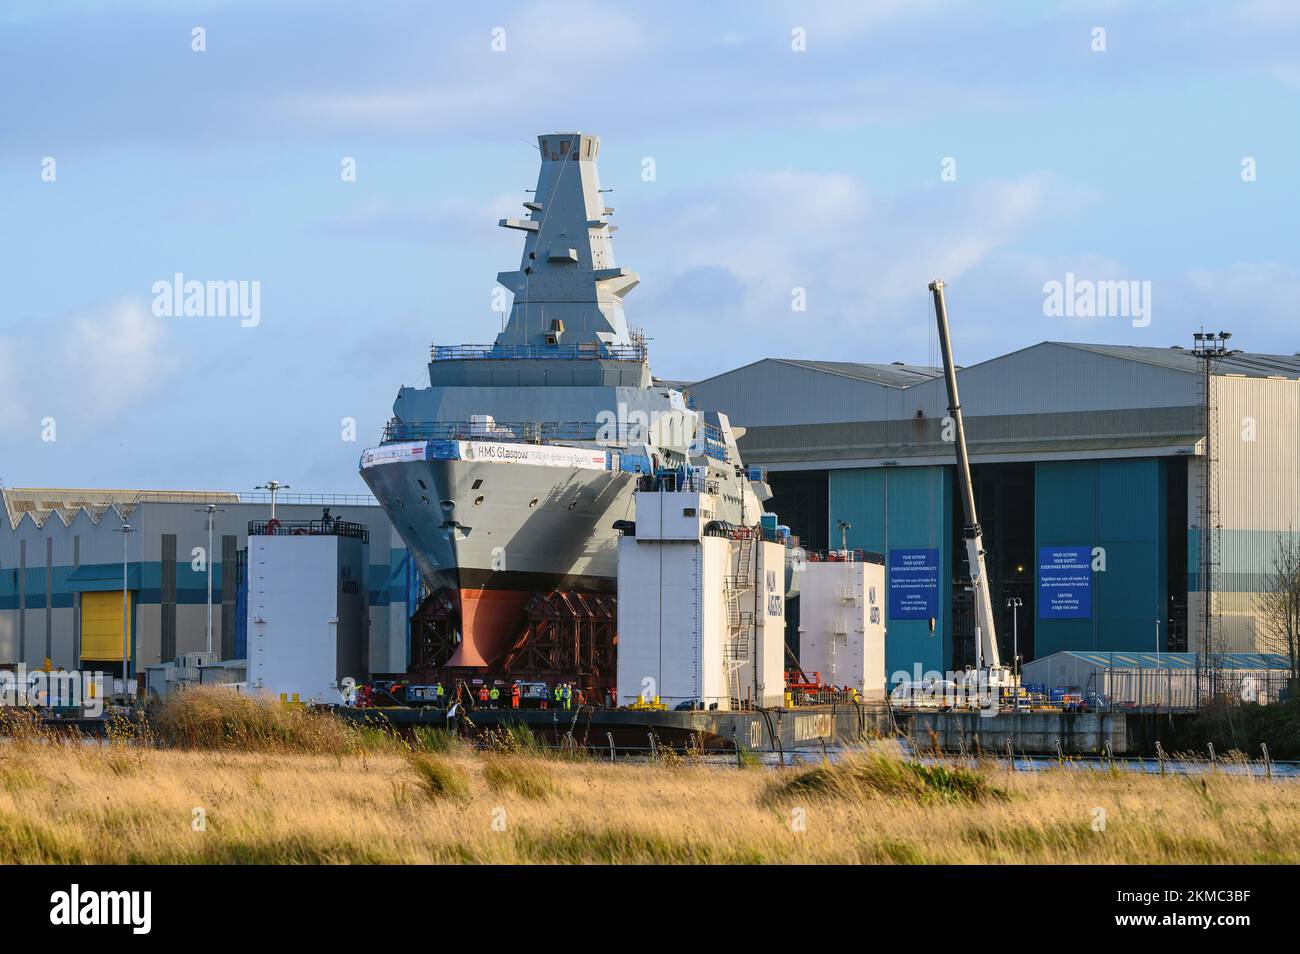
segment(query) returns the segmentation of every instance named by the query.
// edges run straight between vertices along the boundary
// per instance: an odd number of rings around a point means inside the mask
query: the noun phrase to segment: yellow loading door
[[[81,624],[82,660],[121,661],[123,657],[123,597],[121,591],[87,592],[82,593]],[[131,606],[128,600],[126,609],[128,630],[130,625]]]

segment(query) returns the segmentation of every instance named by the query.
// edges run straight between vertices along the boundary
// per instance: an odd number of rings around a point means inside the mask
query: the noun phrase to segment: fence
[[[275,502],[281,505],[302,504],[349,506],[377,506],[379,502],[370,494],[323,494],[289,493],[278,491],[274,498]],[[248,492],[238,494],[238,502],[247,503],[270,503],[273,498],[269,492]]]
[[[438,422],[404,421],[393,419],[386,424],[382,439],[383,443],[404,441],[439,440],[517,441],[535,443],[551,440],[593,441],[601,440],[601,426],[593,422],[504,422],[486,421]]]
[[[367,525],[334,519],[306,521],[283,521],[275,519],[264,521],[250,521],[248,525],[248,536],[330,536],[356,538],[368,543],[368,529]]]
[[[576,344],[538,345],[463,344],[459,345],[433,345],[430,358],[434,361],[461,360],[596,360],[645,361],[647,356],[646,346],[641,343],[622,345],[606,345],[594,342]]]

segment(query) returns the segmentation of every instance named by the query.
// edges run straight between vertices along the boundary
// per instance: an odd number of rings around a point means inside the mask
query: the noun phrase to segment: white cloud
[[[1247,23],[1259,25],[1270,29],[1279,27],[1300,25],[1300,8],[1291,0],[1248,0],[1248,2],[1238,3],[1235,8],[1235,14]]]
[[[958,117],[973,110],[1035,121],[1076,108],[1080,94],[1121,95],[1143,114],[1159,107],[1151,91],[1224,77],[1252,88],[1259,73],[1294,84],[1300,7],[1291,0],[1248,0],[1243,4],[1191,4],[1171,18],[1165,4],[1080,0],[1047,5],[981,5],[942,0],[749,4],[745,7],[673,1],[627,10],[592,0],[575,0],[558,15],[552,2],[532,0],[487,16],[474,6],[342,4],[327,17],[304,17],[290,5],[231,5],[220,32],[241,42],[223,47],[223,70],[176,69],[194,59],[185,46],[168,47],[181,17],[131,17],[99,3],[69,19],[56,13],[24,17],[24,44],[12,50],[12,73],[23,76],[67,55],[77,27],[132,68],[115,70],[113,84],[89,106],[80,91],[113,64],[83,57],[36,102],[0,84],[0,114],[13,114],[0,150],[26,156],[53,140],[86,144],[186,142],[232,146],[225,130],[239,128],[238,143],[294,143],[310,135],[412,137],[440,143],[443,137],[500,138],[502,130],[592,127],[611,137],[766,128],[777,115],[783,126],[871,125],[885,118],[911,124],[920,116]],[[1088,29],[1104,20],[1113,48],[1101,70],[1087,47]],[[790,29],[797,24],[808,30],[808,53],[790,51]],[[507,51],[491,52],[491,30],[506,29]],[[181,58],[161,63],[150,57],[168,49]],[[1135,74],[1166,81],[1134,87]],[[153,118],[168,115],[165,131]]]
[[[656,367],[660,374],[685,375],[714,371],[765,355],[779,354],[851,360],[887,360],[876,349],[896,351],[927,340],[927,283],[937,276],[953,281],[985,267],[1028,230],[1047,201],[1051,180],[1039,175],[975,185],[941,185],[885,199],[874,197],[860,179],[845,174],[784,171],[746,175],[712,189],[670,194],[654,202],[635,230],[636,240],[619,245],[620,261],[641,272],[645,291],[627,301],[631,321],[649,327],[664,344]],[[798,313],[791,308],[793,288],[806,289],[807,311]]]
[[[69,334],[65,337],[64,358],[69,374],[75,378],[93,408],[100,414],[111,414],[153,390],[176,366],[175,356],[165,348],[165,320],[155,317],[138,299],[123,299],[102,310],[76,315],[70,321]]]
[[[354,81],[344,90],[295,94],[278,99],[273,108],[312,126],[358,128],[400,133],[432,133],[526,124],[525,128],[546,128],[546,121],[538,122],[538,97],[555,100],[561,112],[548,108],[546,116],[568,115],[570,123],[590,112],[588,107],[574,113],[571,101],[578,89],[588,93],[607,84],[613,50],[621,71],[640,61],[661,42],[658,26],[589,1],[566,5],[561,16],[550,3],[534,4],[472,32],[459,24],[448,55],[439,55],[431,71],[442,79],[424,80],[414,77],[400,83],[357,90]],[[492,52],[492,29],[505,29],[505,50]]]
[[[0,336],[0,429],[12,433],[23,427],[37,434],[41,417],[100,421],[107,419],[160,388],[178,364],[169,347],[165,319],[155,318],[141,301],[128,297],[104,307],[18,328]]]
[[[940,15],[943,8],[955,6],[943,0],[874,0],[868,3],[852,2],[811,4],[801,8],[790,8],[783,4],[774,6],[771,11],[790,18],[792,26],[803,26],[809,31],[809,44],[826,42],[839,43],[855,40],[865,33],[899,21],[910,20],[915,21]]]

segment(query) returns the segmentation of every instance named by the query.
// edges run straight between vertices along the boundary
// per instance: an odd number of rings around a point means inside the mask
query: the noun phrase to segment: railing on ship
[[[885,561],[882,554],[859,548],[846,550],[842,549],[828,550],[805,550],[802,555],[805,562],[862,562],[879,564],[883,565]]]
[[[377,506],[377,501],[372,495],[350,494],[326,494],[288,493],[280,491],[273,499],[280,505],[293,504],[355,506]],[[270,503],[273,498],[271,494],[266,492],[243,492],[238,495],[240,503]]]
[[[432,345],[431,352],[431,361],[474,360],[533,360],[540,359],[646,361],[647,349],[645,343],[635,343],[622,345],[609,345],[598,343],[576,343],[574,344],[540,345],[463,344],[455,345]]]
[[[261,521],[250,521],[248,525],[248,536],[332,536],[354,538],[368,543],[368,527],[363,524],[340,520],[282,521],[278,519]]]
[[[531,443],[542,443],[548,441],[597,441],[601,426],[593,422],[422,422],[391,419],[384,428],[383,443],[440,439],[489,441],[496,440]]]
[[[717,495],[720,491],[720,481],[712,478],[701,478],[689,473],[684,474],[677,471],[668,471],[657,475],[643,474],[637,480],[637,490],[643,492],[696,492]]]
[[[187,491],[144,491],[135,494],[130,501],[117,501],[120,508],[135,508],[142,504],[176,503],[187,504],[271,503],[273,497],[269,492]],[[376,506],[378,501],[370,494],[324,493],[320,494],[279,492],[273,499],[280,504],[298,504],[364,506]]]

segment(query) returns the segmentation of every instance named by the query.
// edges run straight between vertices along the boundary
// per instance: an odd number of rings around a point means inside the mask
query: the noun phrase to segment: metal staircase
[[[744,599],[753,592],[754,537],[750,532],[745,532],[734,540],[734,572],[724,578],[724,595],[726,602],[728,625],[728,634],[723,644],[723,668],[731,698],[738,703],[741,698],[739,672],[750,659],[750,650],[754,628],[754,612],[744,608]]]

